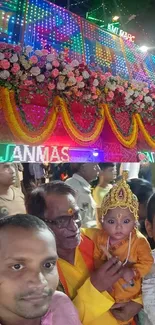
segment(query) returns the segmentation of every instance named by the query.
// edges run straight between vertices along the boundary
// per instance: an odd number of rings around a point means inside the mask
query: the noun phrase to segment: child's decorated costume
[[[135,227],[126,238],[114,245],[110,246],[110,239],[108,234],[103,229],[97,234],[95,251],[94,255],[95,263],[97,267],[107,260],[107,254],[104,253],[103,247],[105,247],[107,252],[112,256],[116,256],[122,262],[122,266],[132,268],[134,276],[132,283],[127,283],[123,278],[118,281],[113,287],[110,293],[111,296],[115,299],[116,303],[127,302],[141,295],[141,286],[142,278],[146,276],[149,272],[153,264],[153,260],[150,247],[148,242],[146,238],[137,230],[136,225],[138,222],[138,202],[136,196],[131,192],[130,188],[126,182],[126,178],[124,174],[122,179],[116,184],[115,184],[111,190],[103,200],[101,208],[102,216],[102,223],[104,223],[104,218],[109,210],[113,210],[118,207],[122,209],[128,208],[133,215],[135,219]]]

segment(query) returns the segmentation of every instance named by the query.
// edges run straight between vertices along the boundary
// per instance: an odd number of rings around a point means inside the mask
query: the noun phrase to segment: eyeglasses
[[[72,216],[67,216],[69,215],[59,217],[55,220],[44,219],[44,220],[48,225],[48,223],[55,226],[60,229],[65,228],[67,228],[72,220],[74,223],[79,225],[80,227],[81,225],[81,220],[82,220],[81,216],[80,211],[76,211]]]

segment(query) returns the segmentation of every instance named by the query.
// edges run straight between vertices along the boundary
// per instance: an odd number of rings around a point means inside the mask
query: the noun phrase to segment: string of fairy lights
[[[150,38],[149,34],[147,33],[143,27],[138,21],[138,19],[135,19],[135,22],[138,28],[139,26],[140,30],[141,31],[142,31],[144,35],[148,38],[149,38],[149,40],[153,45],[155,42],[154,40]],[[132,15],[131,14],[129,11],[124,5],[121,0],[117,0],[117,5],[118,3],[119,8],[124,14],[125,16],[125,11],[126,13],[127,11],[128,15]],[[139,15],[135,16],[138,17],[138,16]],[[121,10],[120,8],[121,6]]]
[[[74,2],[69,4],[70,9],[69,7],[70,10],[71,8],[74,7],[87,3],[89,0],[81,0],[83,1],[78,1],[74,3]],[[67,8],[67,6],[64,6],[64,8]]]
[[[98,7],[88,12],[91,14],[96,12],[103,7],[103,4]]]

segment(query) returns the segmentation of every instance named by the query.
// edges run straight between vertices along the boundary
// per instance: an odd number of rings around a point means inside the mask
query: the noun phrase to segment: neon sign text
[[[139,152],[138,155],[138,160],[141,162],[145,162],[143,163],[148,162],[154,163],[155,161],[155,152],[149,152],[145,151],[143,152]]]
[[[108,31],[112,33],[125,39],[125,40],[129,40],[130,42],[134,42],[135,38],[136,37],[132,35],[127,33],[128,32],[126,32],[122,30],[118,27],[117,27],[112,24],[108,24]]]
[[[14,161],[15,162],[51,162],[55,163],[60,162],[69,162],[70,160],[69,151],[69,147],[48,146],[31,146],[33,147],[26,145],[15,145],[9,144],[4,146],[3,155],[0,155],[0,162]]]

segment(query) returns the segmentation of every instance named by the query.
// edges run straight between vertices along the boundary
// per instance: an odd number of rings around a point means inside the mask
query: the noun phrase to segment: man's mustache
[[[41,297],[49,297],[53,295],[54,291],[55,290],[49,289],[47,290],[40,291],[34,290],[30,290],[25,293],[19,294],[17,298],[19,299],[23,299],[30,298],[34,296]]]

